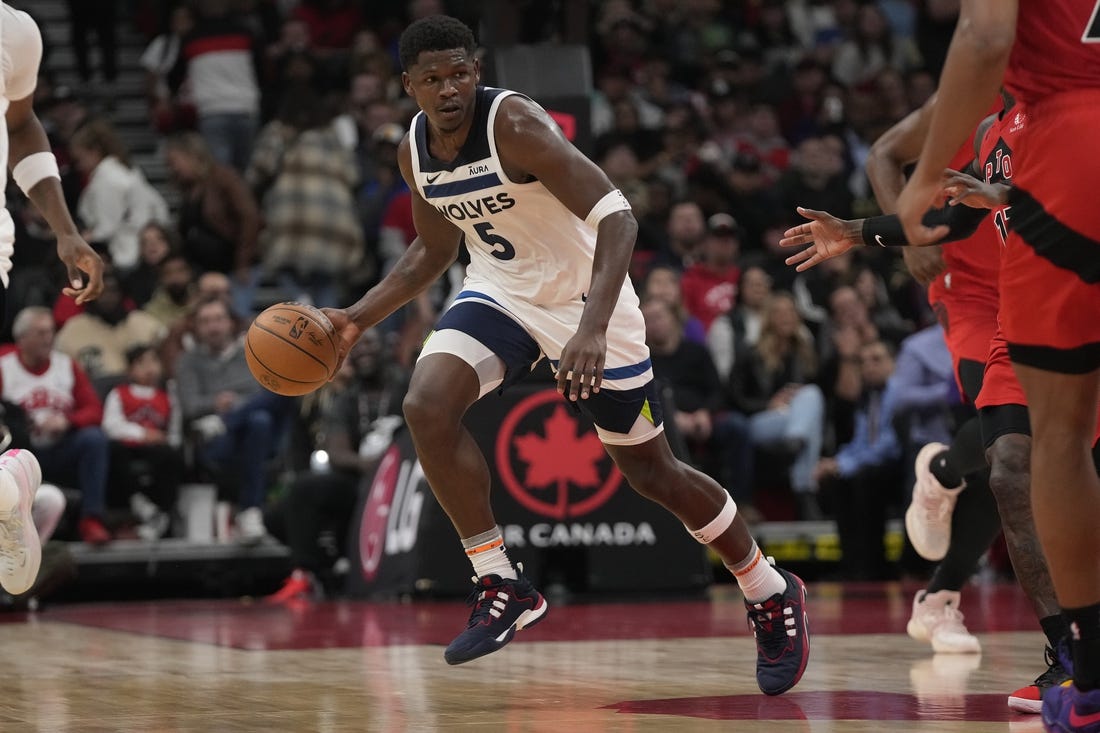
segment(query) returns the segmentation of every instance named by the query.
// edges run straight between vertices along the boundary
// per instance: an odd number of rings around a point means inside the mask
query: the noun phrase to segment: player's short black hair
[[[408,26],[400,36],[399,45],[399,56],[403,69],[407,71],[418,59],[422,52],[444,51],[459,48],[463,49],[472,56],[477,46],[472,30],[460,20],[446,15],[434,15],[419,20]]]

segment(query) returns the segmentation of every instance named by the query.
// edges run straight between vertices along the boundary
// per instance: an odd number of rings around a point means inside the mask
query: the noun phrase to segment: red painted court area
[[[317,649],[448,643],[468,612],[461,602],[372,603],[351,601],[278,606],[249,601],[228,600],[224,601],[171,601],[73,606],[53,609],[41,615],[45,619],[131,633],[244,649]],[[524,641],[582,641],[749,636],[744,610],[737,593],[719,591],[712,600],[553,604],[547,621],[523,634]],[[810,587],[811,630],[814,635],[859,634],[904,634],[917,585],[887,584],[819,584]],[[1015,585],[1002,584],[975,588],[964,594],[963,607],[969,629],[975,632],[1032,631],[1038,627],[1027,601]]]

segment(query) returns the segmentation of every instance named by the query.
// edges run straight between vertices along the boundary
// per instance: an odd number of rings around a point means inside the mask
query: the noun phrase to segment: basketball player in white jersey
[[[29,16],[0,2],[0,111],[6,123],[0,127],[0,285],[0,320],[4,319],[5,303],[14,243],[14,223],[2,199],[9,167],[16,183],[40,211],[57,238],[57,252],[67,269],[68,285],[62,291],[82,303],[94,299],[102,289],[102,262],[96,253],[81,237],[63,198],[58,167],[41,124],[34,113],[32,105],[42,51],[42,39],[38,28]],[[34,584],[41,562],[41,545],[32,514],[32,506],[42,477],[37,459],[29,451],[14,449],[0,455],[0,586],[13,595],[24,593]]]
[[[453,18],[435,15],[410,25],[399,39],[404,88],[422,109],[399,148],[400,169],[413,192],[413,212],[418,235],[392,272],[348,310],[326,310],[341,334],[342,354],[369,328],[432,284],[455,259],[463,235],[472,258],[464,287],[424,345],[403,408],[423,468],[435,495],[457,529],[476,574],[475,605],[467,626],[444,651],[447,663],[463,663],[502,648],[518,631],[543,619],[549,605],[509,559],[490,505],[490,476],[485,459],[461,421],[469,406],[482,396],[521,377],[545,355],[556,369],[559,392],[591,417],[608,452],[636,491],[672,511],[696,539],[716,550],[742,588],[758,645],[757,682],[766,694],[780,694],[798,683],[809,654],[803,581],[771,565],[761,554],[729,494],[711,479],[675,459],[666,440],[638,300],[625,276],[638,228],[627,201],[596,165],[571,145],[545,111],[527,97],[504,90],[479,87],[479,68],[471,29]]]

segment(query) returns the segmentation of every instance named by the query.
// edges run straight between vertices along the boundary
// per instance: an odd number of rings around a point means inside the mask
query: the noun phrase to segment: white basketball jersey
[[[51,353],[49,365],[43,373],[35,374],[27,370],[22,364],[16,351],[12,351],[0,357],[0,378],[3,384],[2,393],[3,398],[22,407],[33,421],[35,413],[52,411],[68,413],[74,405],[75,374],[72,359],[64,353],[55,351]]]
[[[30,95],[35,88],[42,49],[42,41],[39,29],[27,13],[16,10],[0,1],[0,120],[6,113],[11,100],[20,100]],[[6,289],[8,282],[8,272],[12,266],[10,260],[14,247],[14,224],[6,208],[4,194],[7,181],[9,143],[6,123],[0,126],[0,281]]]
[[[422,111],[414,117],[409,135],[415,184],[425,201],[463,231],[471,262],[467,275],[468,283],[490,282],[517,298],[536,305],[549,305],[581,299],[589,288],[597,232],[569,210],[537,180],[510,181],[501,164],[494,135],[494,120],[502,100],[517,92],[487,87],[477,88],[473,122],[466,141],[455,160],[449,164],[430,157],[428,121]],[[623,286],[634,295],[628,280]]]

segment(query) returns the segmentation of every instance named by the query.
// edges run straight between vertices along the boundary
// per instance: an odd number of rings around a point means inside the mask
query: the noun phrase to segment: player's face
[[[422,52],[416,64],[401,76],[406,92],[413,97],[436,129],[446,132],[458,131],[472,115],[480,70],[479,62],[471,57],[463,48],[443,51]]]

